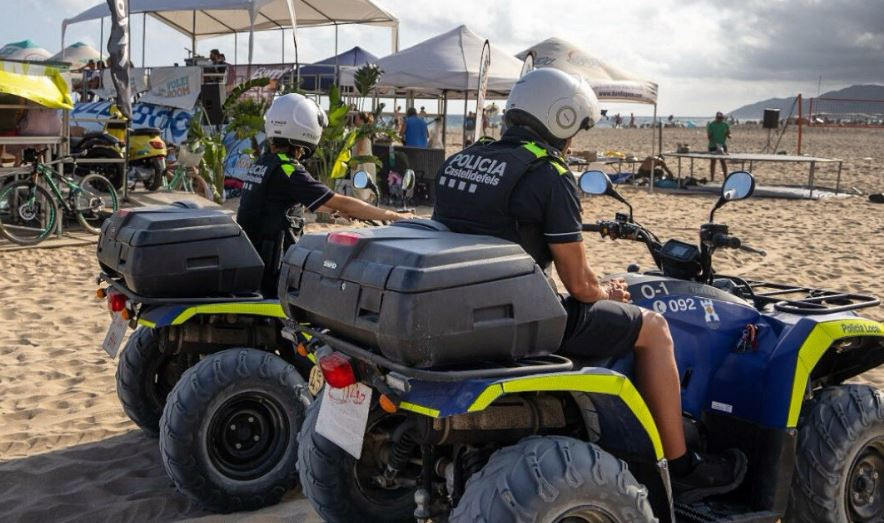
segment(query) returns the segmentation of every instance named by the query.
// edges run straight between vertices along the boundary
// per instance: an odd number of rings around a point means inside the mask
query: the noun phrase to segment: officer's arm
[[[584,246],[582,242],[556,243],[548,244],[553,256],[556,270],[565,287],[569,294],[580,302],[591,303],[608,298],[608,293],[600,284],[597,277],[588,265],[585,255]]]
[[[343,213],[352,218],[368,220],[394,221],[404,219],[413,218],[414,216],[410,214],[401,214],[379,208],[368,204],[358,199],[339,194],[335,194],[318,209],[325,212],[336,211]]]

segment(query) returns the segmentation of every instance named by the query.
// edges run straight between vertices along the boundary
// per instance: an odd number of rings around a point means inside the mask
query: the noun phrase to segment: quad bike
[[[283,314],[278,300],[265,299],[256,292],[221,296],[182,298],[153,298],[142,296],[127,287],[126,281],[103,263],[97,296],[105,300],[113,319],[102,348],[114,359],[128,328],[135,329],[120,355],[116,375],[117,392],[125,414],[150,437],[158,437],[164,467],[179,490],[214,512],[226,512],[255,509],[275,503],[296,484],[297,434],[307,405],[312,399],[305,380],[312,365],[297,353],[297,346],[280,337]],[[101,235],[110,237],[127,225],[125,215],[105,225]],[[299,238],[305,222],[299,214],[289,212],[292,235]],[[99,243],[99,260],[103,260],[101,249],[117,248],[103,238]],[[176,206],[197,209],[195,204],[179,201]],[[178,242],[176,249],[187,249]]]
[[[732,248],[758,253],[711,219],[700,228],[700,246],[672,239],[664,243],[630,215],[583,227],[607,237],[645,242],[658,269],[624,274],[635,303],[660,312],[670,323],[680,375],[688,447],[714,453],[737,447],[748,457],[748,471],[739,489],[686,505],[675,503],[657,426],[632,379],[632,358],[584,360],[552,354],[498,364],[482,360],[483,347],[474,344],[475,362],[438,368],[406,365],[343,333],[349,328],[342,318],[330,318],[327,325],[287,323],[283,336],[312,335],[306,349],[315,357],[326,386],[307,410],[300,437],[299,472],[304,493],[324,520],[337,521],[667,521],[847,522],[884,521],[884,394],[871,387],[843,382],[884,362],[884,324],[857,316],[858,309],[879,305],[874,297],[725,276],[714,271],[711,258],[717,249]],[[377,249],[369,231],[328,240],[323,255],[328,265]],[[717,206],[750,197],[755,181],[748,172],[734,172],[726,179]],[[591,170],[580,178],[584,192],[609,195],[625,203],[603,172]],[[300,317],[304,312],[288,297],[282,303],[289,318]],[[367,306],[357,321],[379,321]],[[402,311],[401,329],[407,328],[408,311]],[[354,266],[334,269],[352,275]],[[466,299],[450,307],[470,307]],[[297,275],[302,289],[306,272]]]
[[[129,167],[128,180],[129,188],[133,190],[140,181],[148,191],[155,191],[162,186],[166,168],[167,147],[162,137],[162,130],[155,128],[129,129],[128,163]],[[125,141],[126,124],[122,122],[107,122],[103,131],[88,133],[79,139],[72,139],[72,151],[84,158],[123,160],[126,147]],[[85,164],[82,168],[101,173],[111,181],[117,189],[122,189],[123,179],[123,163],[98,163],[93,165]],[[111,106],[111,117],[118,119],[124,118],[115,106]]]

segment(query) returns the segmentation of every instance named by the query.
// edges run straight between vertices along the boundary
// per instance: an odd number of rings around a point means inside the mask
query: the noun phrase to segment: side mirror
[[[415,172],[411,169],[407,169],[403,175],[402,184],[402,189],[404,193],[412,189],[415,184],[416,179]]]
[[[607,174],[598,170],[590,170],[581,174],[578,181],[578,185],[581,191],[587,194],[594,195],[604,195],[609,196],[625,204],[629,209],[629,221],[632,222],[633,218],[633,211],[632,207],[625,198],[616,191],[611,180]]]
[[[352,177],[352,184],[355,189],[365,189],[369,187],[371,183],[371,179],[367,172],[363,171],[357,171]]]
[[[736,201],[745,199],[749,197],[753,194],[755,187],[755,181],[753,176],[747,171],[735,171],[729,174],[722,185],[721,196],[725,201]]]
[[[578,185],[582,192],[592,195],[606,195],[613,191],[613,184],[607,174],[598,170],[591,170],[583,173],[579,178]]]
[[[719,199],[710,213],[709,222],[713,221],[715,211],[728,202],[742,200],[748,198],[754,193],[755,185],[755,181],[753,175],[746,171],[734,171],[727,176],[721,188],[721,194]]]

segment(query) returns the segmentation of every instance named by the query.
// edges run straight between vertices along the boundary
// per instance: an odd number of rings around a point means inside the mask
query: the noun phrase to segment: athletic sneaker
[[[736,449],[730,449],[723,454],[715,455],[693,452],[693,466],[689,473],[679,476],[673,474],[671,478],[675,501],[679,503],[690,504],[710,496],[729,492],[737,488],[743,480],[747,470],[747,458],[742,452]]]

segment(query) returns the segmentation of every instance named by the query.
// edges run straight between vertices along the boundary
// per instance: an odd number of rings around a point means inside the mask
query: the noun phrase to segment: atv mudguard
[[[278,300],[213,303],[194,305],[167,305],[147,308],[138,319],[139,325],[151,328],[160,328],[170,326],[180,325],[199,315],[206,315],[227,314],[266,317],[284,319],[285,315]]]
[[[657,427],[643,399],[628,377],[615,371],[599,367],[585,367],[580,370],[500,379],[471,379],[458,382],[433,382],[409,379],[409,391],[403,394],[400,409],[435,418],[440,418],[483,411],[499,398],[509,394],[540,392],[569,392],[583,415],[588,434],[600,434],[597,444],[606,450],[627,459],[637,467],[633,474],[639,474],[638,467],[643,471],[640,479],[650,490],[649,496],[655,512],[662,521],[674,521],[668,468]]]
[[[787,408],[778,412],[781,426],[796,428],[808,387],[812,379],[822,377],[814,375],[814,370],[835,345],[852,339],[869,337],[878,339],[877,346],[863,348],[862,364],[857,366],[853,374],[839,376],[839,381],[861,373],[884,362],[884,323],[852,316],[835,319],[805,318],[798,322],[789,334],[779,343],[784,353],[797,346],[797,359],[793,351],[794,367],[791,380],[783,381],[783,394],[788,396]],[[783,353],[778,349],[773,358],[771,371],[776,370],[777,356]],[[831,353],[831,357],[848,357],[844,354]]]

